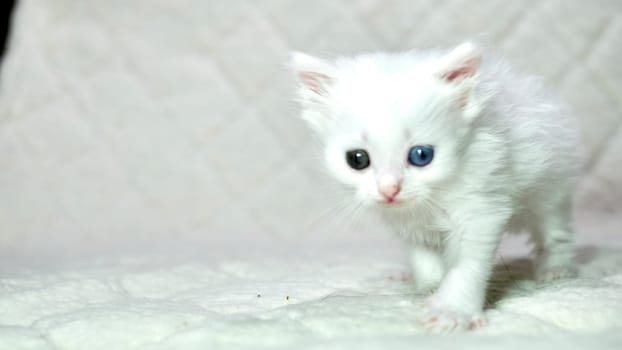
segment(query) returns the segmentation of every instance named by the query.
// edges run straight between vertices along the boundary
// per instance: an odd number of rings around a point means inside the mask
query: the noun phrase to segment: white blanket
[[[12,270],[5,267],[0,284],[0,348],[69,349],[253,349],[276,348],[292,349],[415,348],[453,349],[458,345],[465,349],[552,349],[619,349],[622,341],[622,240],[616,248],[595,247],[584,242],[578,252],[580,278],[541,284],[532,281],[529,259],[507,258],[500,259],[488,296],[489,325],[475,332],[450,336],[429,336],[418,329],[416,321],[423,297],[414,294],[408,280],[408,270],[401,262],[399,251],[383,242],[368,240],[367,245],[309,246],[290,252],[270,246],[254,245],[263,252],[253,257],[240,257],[233,247],[209,247],[231,257],[210,259],[210,254],[205,252],[165,258],[163,254],[143,255],[116,260],[74,262],[62,266]],[[514,245],[507,245],[505,250],[515,252]]]

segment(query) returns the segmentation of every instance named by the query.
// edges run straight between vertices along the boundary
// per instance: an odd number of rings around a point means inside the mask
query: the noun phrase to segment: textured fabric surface
[[[522,68],[542,76],[577,113],[584,137],[587,177],[578,196],[580,208],[619,212],[622,195],[621,131],[622,71],[619,64],[622,54],[622,3],[618,1],[533,1],[510,3],[506,1],[387,1],[262,1],[119,1],[23,0],[17,10],[11,47],[2,70],[0,105],[0,165],[2,169],[0,221],[4,246],[14,247],[54,235],[104,244],[117,236],[147,239],[160,237],[247,234],[283,237],[303,235],[325,208],[331,205],[315,169],[320,166],[311,151],[307,129],[297,118],[286,63],[288,50],[295,49],[317,54],[353,53],[368,50],[450,45],[477,36]]]
[[[14,271],[3,274],[0,291],[0,348],[69,349],[255,349],[278,348],[288,349],[327,348],[354,349],[362,348],[435,349],[455,349],[458,343],[461,349],[554,349],[619,349],[622,344],[622,257],[617,250],[585,248],[579,251],[580,275],[578,279],[539,284],[532,281],[528,260],[508,260],[498,267],[489,296],[488,326],[474,333],[445,337],[426,335],[416,324],[423,297],[413,294],[407,271],[398,261],[367,250],[350,251],[339,257],[291,256],[287,260],[268,258],[217,261],[163,261],[152,258],[126,259],[116,262],[104,261],[60,269]]]
[[[622,214],[622,3],[618,0],[581,1],[425,0],[288,1],[146,0],[21,0],[16,12],[11,40],[0,74],[0,258],[3,267],[0,279],[0,346],[5,339],[32,340],[32,347],[85,348],[90,339],[66,340],[76,332],[92,336],[118,317],[138,325],[152,314],[156,321],[134,331],[148,338],[196,328],[199,335],[171,339],[175,342],[236,345],[201,331],[239,332],[249,339],[268,333],[260,346],[303,344],[304,335],[329,341],[322,345],[347,346],[358,326],[367,329],[408,317],[419,301],[406,298],[405,283],[385,282],[387,271],[400,266],[400,251],[381,225],[365,214],[354,220],[337,209],[304,125],[297,118],[286,61],[290,49],[328,56],[366,51],[454,45],[468,38],[478,38],[519,67],[541,76],[576,114],[583,135],[584,171],[576,202],[580,252],[592,246],[619,246]],[[601,344],[614,344],[621,310],[607,307],[620,302],[620,250],[610,249],[594,248],[598,268],[585,267],[587,282],[545,286],[543,294],[511,297],[493,320],[502,320],[487,332],[532,335],[571,331],[610,331]],[[74,263],[44,270],[19,268],[56,261],[82,261],[92,255],[182,252],[188,247],[214,263],[191,262],[158,268],[149,262],[136,292],[125,291],[124,279],[141,279],[140,264],[123,261],[82,270]],[[371,343],[395,342],[418,331],[402,324],[368,333]],[[362,306],[377,303],[374,310],[406,308],[390,318],[370,319]],[[549,309],[532,311],[559,299],[569,304],[551,304],[571,311],[542,319]],[[293,320],[297,317],[316,317],[327,324],[311,326]],[[236,264],[241,264],[231,277],[216,262]],[[342,300],[351,320],[331,312]],[[568,321],[595,310],[590,324]],[[329,336],[332,321],[345,320],[334,328],[344,337]],[[292,310],[281,297],[290,292],[296,305]],[[524,252],[522,241],[508,247],[510,253]],[[278,269],[260,259],[266,256],[286,267]],[[123,336],[110,335],[111,344],[124,343]],[[601,304],[582,303],[594,295]],[[256,293],[269,293],[267,299],[255,300]],[[397,295],[381,301],[384,290]],[[298,253],[318,263],[301,262]],[[312,282],[327,277],[324,287]],[[515,325],[524,332],[511,333]],[[385,329],[389,338],[378,337]],[[258,264],[244,260],[250,255]]]

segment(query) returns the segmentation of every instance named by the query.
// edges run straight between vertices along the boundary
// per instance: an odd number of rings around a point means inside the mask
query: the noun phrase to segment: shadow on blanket
[[[533,259],[523,257],[509,260],[502,259],[495,267],[489,285],[487,293],[487,307],[492,308],[501,300],[509,296],[527,296],[555,282],[539,282],[535,280],[534,272]],[[575,260],[579,267],[580,271],[588,267],[591,272],[589,276],[582,276],[581,271],[579,278],[599,277],[608,273],[608,269],[604,266],[617,266],[617,264],[605,264],[600,268],[592,263],[601,265],[603,261],[609,262],[613,259],[619,259],[620,255],[619,250],[603,248],[589,245],[577,248]],[[597,275],[593,274],[597,271]]]

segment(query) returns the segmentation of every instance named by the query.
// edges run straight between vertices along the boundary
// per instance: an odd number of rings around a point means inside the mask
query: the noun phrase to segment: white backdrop
[[[83,253],[115,247],[117,242],[164,242],[176,238],[209,246],[215,241],[307,239],[334,239],[377,230],[377,225],[337,225],[321,216],[333,205],[310,148],[309,137],[292,101],[291,82],[285,64],[288,51],[294,49],[321,55],[456,44],[466,38],[477,37],[521,67],[543,76],[579,116],[588,156],[586,175],[578,196],[578,207],[587,219],[599,213],[615,218],[622,204],[622,15],[622,1],[587,1],[420,0],[292,1],[142,0],[129,1],[71,0],[21,0],[14,19],[12,36],[0,79],[0,245],[2,253],[68,250],[68,243]]]

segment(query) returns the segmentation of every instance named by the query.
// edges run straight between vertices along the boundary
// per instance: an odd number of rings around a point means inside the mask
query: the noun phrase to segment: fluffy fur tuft
[[[537,276],[544,279],[572,276],[573,238],[570,213],[572,191],[579,166],[575,131],[570,118],[552,97],[546,94],[537,79],[514,72],[505,62],[483,52],[473,43],[465,43],[451,50],[412,51],[401,53],[375,53],[328,61],[302,54],[294,54],[292,63],[298,84],[298,93],[303,109],[302,115],[322,141],[323,153],[328,171],[353,192],[353,200],[375,207],[412,250],[413,272],[418,291],[435,290],[429,299],[427,312],[421,319],[424,326],[437,330],[466,329],[483,325],[482,311],[487,281],[491,272],[497,248],[504,232],[530,231],[535,247]],[[428,145],[434,148],[434,158],[427,166],[414,166],[408,162],[409,151],[415,145]],[[365,150],[369,157],[369,166],[358,171],[347,163],[345,153],[352,150]],[[388,199],[384,183],[389,183],[395,196]]]

